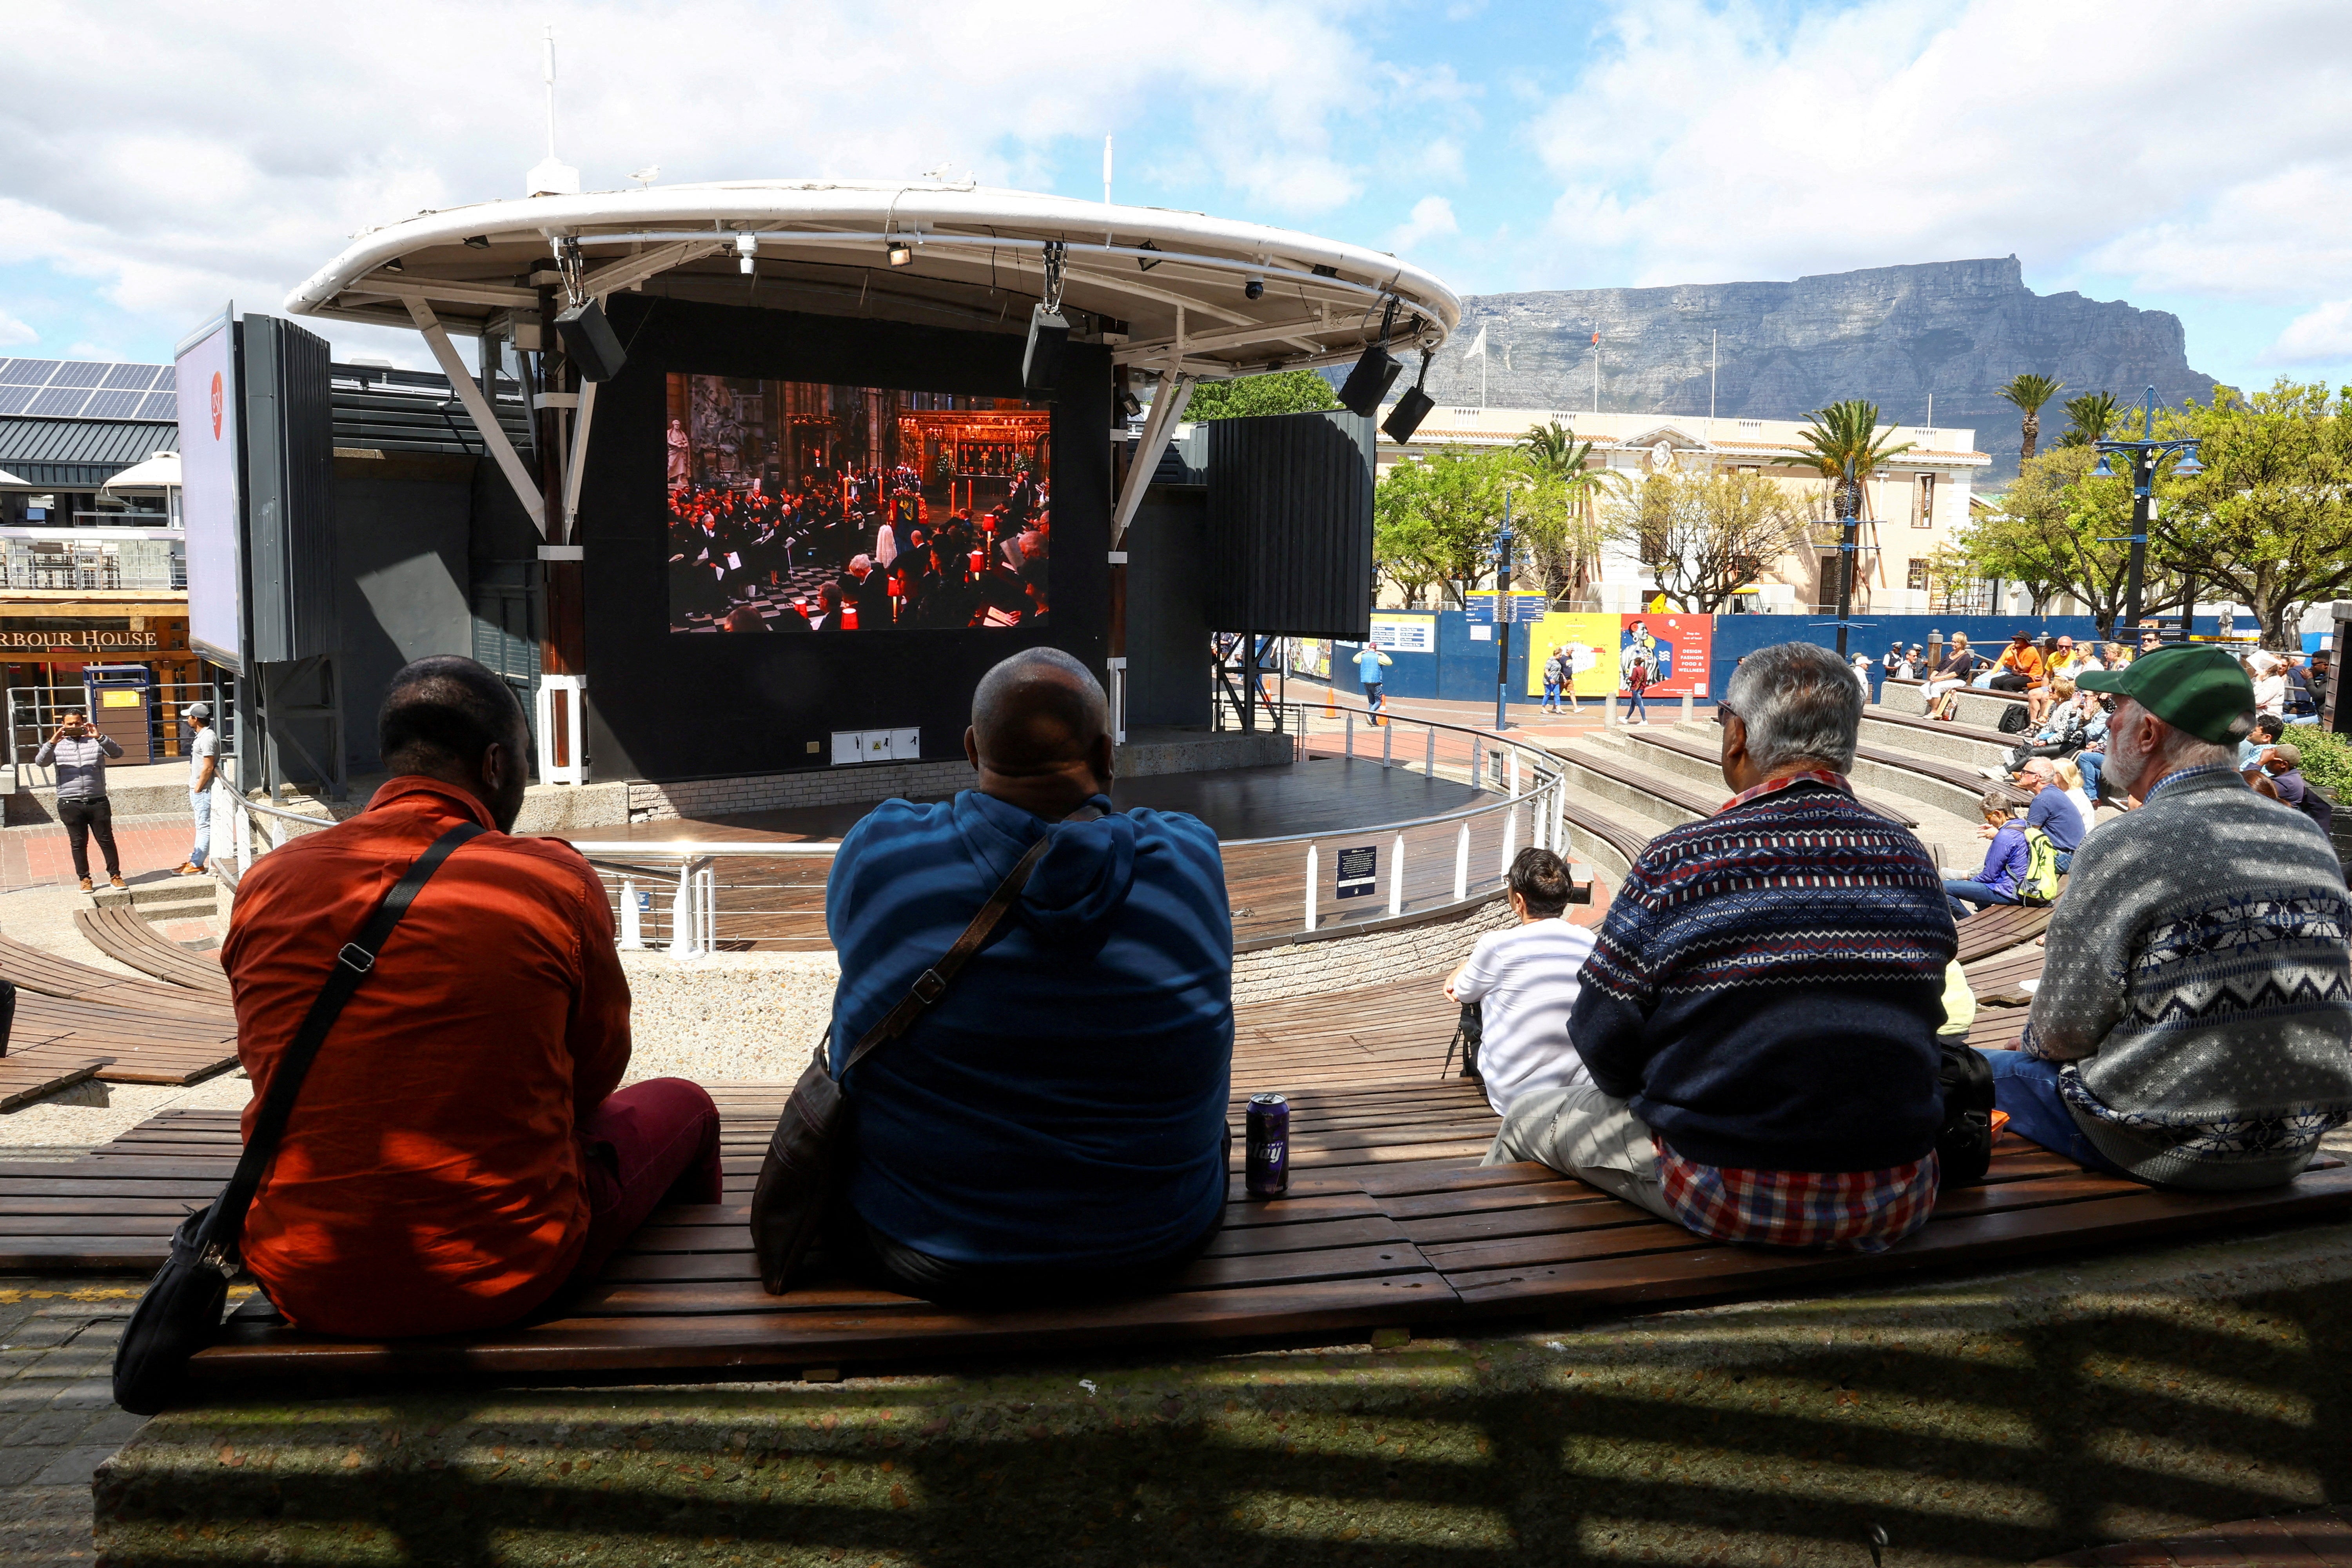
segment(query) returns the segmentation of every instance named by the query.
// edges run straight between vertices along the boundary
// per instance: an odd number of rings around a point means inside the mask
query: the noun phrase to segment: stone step
[[[93,890],[92,901],[100,907],[130,906],[143,918],[152,921],[194,918],[216,912],[218,884],[209,876],[173,877],[162,881],[136,882],[122,889],[101,886]]]

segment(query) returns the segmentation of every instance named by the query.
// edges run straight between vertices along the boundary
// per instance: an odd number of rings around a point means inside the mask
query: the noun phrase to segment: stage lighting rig
[[[1394,441],[1401,445],[1410,440],[1420,424],[1433,406],[1433,400],[1425,393],[1424,383],[1433,356],[1431,351],[1424,345],[1422,353],[1421,367],[1413,385],[1401,396],[1381,428]]]
[[[905,238],[894,236],[886,242],[886,258],[890,268],[903,268],[910,265],[914,258],[913,247]]]
[[[1034,308],[1023,360],[1023,384],[1032,392],[1052,392],[1057,382],[1072,325],[1061,310],[1066,247],[1060,241],[1051,241],[1044,249],[1045,296]]]
[[[1400,303],[1395,296],[1389,296],[1385,306],[1380,335],[1366,350],[1349,374],[1338,395],[1343,405],[1362,417],[1375,416],[1389,389],[1402,371],[1402,365],[1385,349]]]

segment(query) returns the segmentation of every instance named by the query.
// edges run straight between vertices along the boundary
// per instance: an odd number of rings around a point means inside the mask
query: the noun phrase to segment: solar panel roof
[[[175,374],[173,366],[113,362],[89,362],[17,357],[0,360],[0,414],[68,418],[167,420],[176,417]]]

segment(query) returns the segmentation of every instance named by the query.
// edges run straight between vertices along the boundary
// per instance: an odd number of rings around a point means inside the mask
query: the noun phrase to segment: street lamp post
[[[2136,629],[2141,622],[2146,547],[2153,509],[2152,482],[2161,458],[2178,453],[2183,455],[2174,472],[2188,478],[2202,471],[2196,437],[2158,440],[2153,437],[2153,415],[2163,405],[2152,385],[2136,406],[2143,418],[2143,435],[2139,440],[2098,438],[2094,444],[2101,456],[2092,477],[2114,478],[2109,454],[2127,453],[2131,456],[2134,490],[2133,533],[2121,539],[2100,539],[2101,542],[2127,542],[2130,545],[2125,587],[2124,625]],[[2184,633],[2194,608],[2192,602],[2184,617]]]
[[[1510,492],[1506,490],[1503,521],[1498,542],[1498,572],[1496,613],[1498,651],[1497,693],[1495,728],[1498,732],[1507,729],[1511,625],[1514,618],[1510,589],[1513,537],[1511,526]]]
[[[1840,514],[1841,536],[1836,629],[1836,651],[1842,660],[1847,656],[1852,593],[1858,541],[1859,489],[1852,458],[1845,462],[1837,492],[1837,509]]]

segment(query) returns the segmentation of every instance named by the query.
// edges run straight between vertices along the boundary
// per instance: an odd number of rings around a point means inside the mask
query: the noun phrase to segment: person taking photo
[[[82,891],[93,890],[87,850],[89,837],[96,835],[111,886],[125,888],[112,830],[105,773],[106,760],[123,756],[121,745],[100,733],[81,710],[66,710],[55,732],[36,752],[35,765],[55,767],[58,815],[67,830],[75,873]]]

